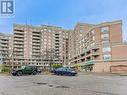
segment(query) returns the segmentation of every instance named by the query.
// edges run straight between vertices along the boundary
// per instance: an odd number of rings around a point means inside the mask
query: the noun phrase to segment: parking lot
[[[47,75],[41,75],[17,76],[6,76],[0,75],[0,95],[127,95],[127,76],[122,76],[109,74],[88,74],[80,73],[76,76],[65,76]]]

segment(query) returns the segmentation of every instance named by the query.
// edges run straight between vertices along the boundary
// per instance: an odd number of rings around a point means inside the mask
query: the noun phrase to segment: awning
[[[85,65],[93,65],[94,63],[92,60],[90,61],[85,62]]]

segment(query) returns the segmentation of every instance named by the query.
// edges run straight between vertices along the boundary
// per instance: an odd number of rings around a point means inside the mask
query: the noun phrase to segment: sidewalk
[[[82,71],[80,72],[79,73],[79,74],[86,75],[99,75],[104,76],[102,75],[115,76],[127,76],[127,73],[112,73],[100,72],[102,73],[96,72],[90,72]]]
[[[10,76],[12,74],[8,73],[0,73],[1,76]]]

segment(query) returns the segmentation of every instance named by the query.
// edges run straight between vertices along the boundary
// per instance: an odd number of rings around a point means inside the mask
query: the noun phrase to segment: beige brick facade
[[[18,64],[22,65],[29,64],[37,65],[39,67],[44,68],[49,67],[49,63],[50,65],[52,60],[52,64],[67,64],[68,56],[68,46],[67,48],[68,40],[68,31],[61,28],[62,27],[50,26],[45,25],[39,26],[21,25],[16,24],[15,26],[14,24],[14,32],[13,57],[12,63],[14,64]]]

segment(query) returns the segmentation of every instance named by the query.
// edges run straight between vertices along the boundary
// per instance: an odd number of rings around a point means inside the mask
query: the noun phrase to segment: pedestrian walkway
[[[95,75],[108,76],[127,76],[127,74],[123,74],[113,73],[109,73],[103,72],[99,73],[95,72],[90,72],[82,71],[80,72],[79,73],[79,74],[86,75]]]

